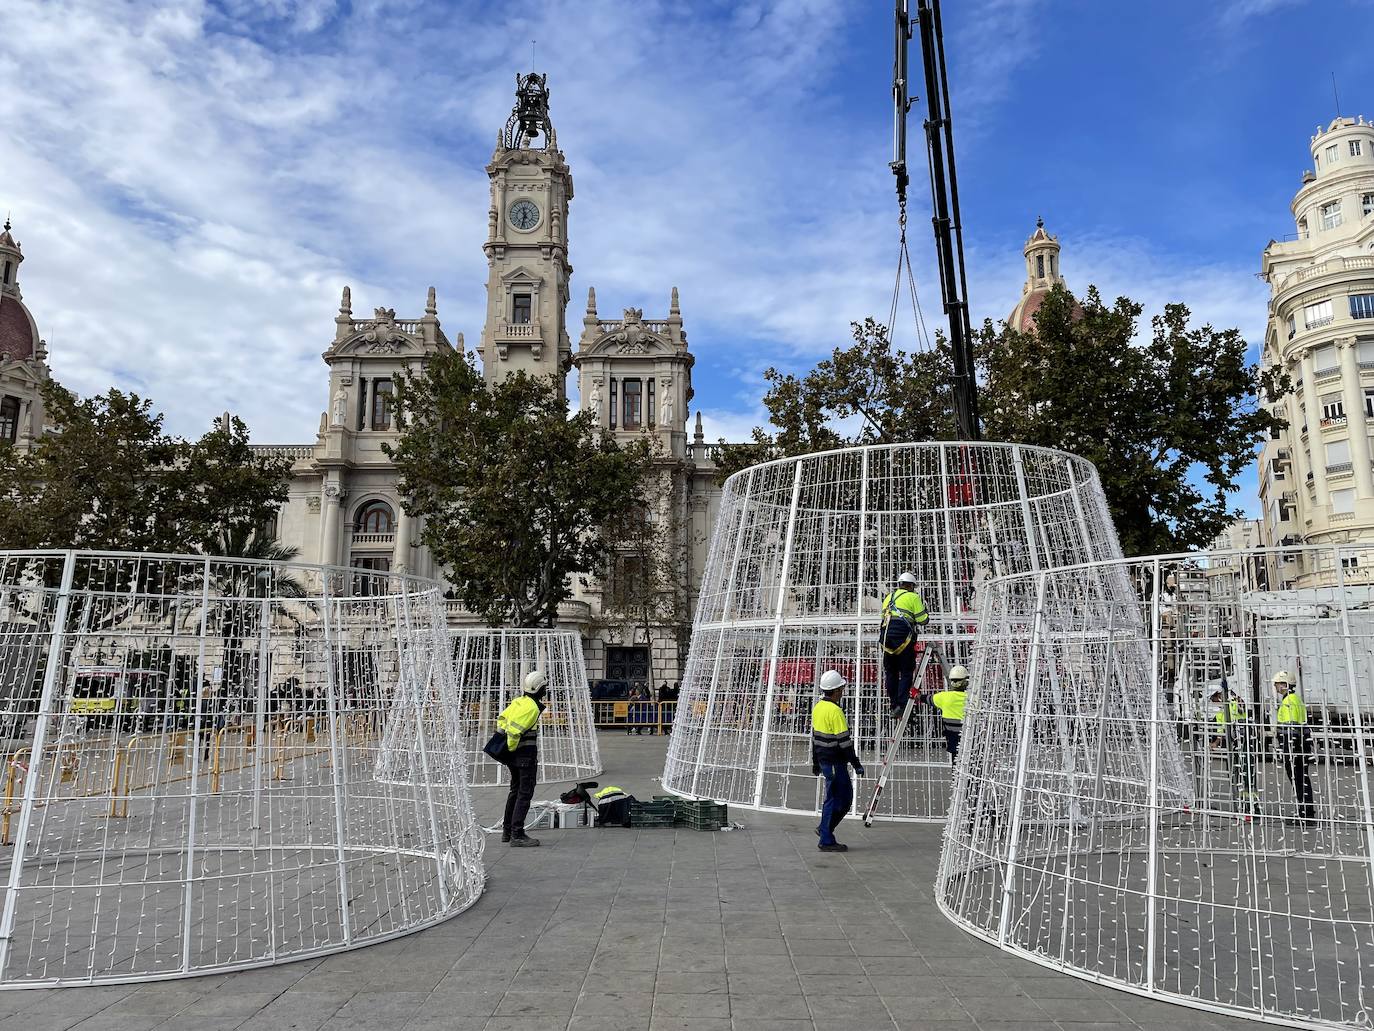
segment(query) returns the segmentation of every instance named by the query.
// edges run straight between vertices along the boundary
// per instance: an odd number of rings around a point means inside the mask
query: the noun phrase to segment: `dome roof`
[[[12,295],[0,295],[0,354],[12,360],[27,360],[33,358],[38,340],[36,325],[24,304]]]
[[[1050,292],[1049,288],[1037,288],[1025,294],[1014,308],[1008,318],[1008,323],[1017,330],[1024,333],[1031,332],[1035,329],[1034,317]]]

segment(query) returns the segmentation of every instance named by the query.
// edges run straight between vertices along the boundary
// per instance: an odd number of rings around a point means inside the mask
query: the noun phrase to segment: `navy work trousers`
[[[834,831],[850,810],[853,802],[853,788],[847,763],[821,763],[821,770],[826,786],[825,796],[819,826],[821,845],[835,844]]]

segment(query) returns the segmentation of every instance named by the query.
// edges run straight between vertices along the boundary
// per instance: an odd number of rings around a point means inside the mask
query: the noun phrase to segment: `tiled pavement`
[[[545,833],[539,850],[512,851],[490,840],[487,893],[470,911],[430,931],[338,956],[243,973],[116,988],[52,989],[0,993],[0,1031],[148,1031],[291,1031],[762,1031],[968,1029],[1097,1029],[1254,1027],[1250,1022],[1218,1017],[1100,987],[1000,954],[951,926],[933,905],[931,885],[939,851],[939,828],[922,826],[846,827],[842,834],[853,847],[845,856],[816,852],[813,825],[806,820],[735,812],[747,829],[728,832],[584,830]],[[662,738],[603,736],[604,777],[643,797],[653,794],[664,751]],[[479,812],[494,813],[503,792],[480,790]]]

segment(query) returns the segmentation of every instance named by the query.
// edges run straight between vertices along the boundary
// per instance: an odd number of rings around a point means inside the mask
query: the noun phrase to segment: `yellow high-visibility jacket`
[[[497,729],[506,733],[508,749],[512,752],[519,750],[537,748],[538,723],[542,710],[536,701],[528,695],[522,694],[514,700],[503,710],[498,718]]]

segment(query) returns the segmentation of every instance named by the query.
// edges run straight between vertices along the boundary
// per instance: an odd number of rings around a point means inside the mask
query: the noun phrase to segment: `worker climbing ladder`
[[[927,644],[912,680],[912,684],[907,701],[896,724],[881,763],[873,794],[863,814],[863,822],[866,828],[872,825],[877,807],[894,765],[899,747],[914,715],[916,702],[928,666],[932,658],[937,658],[943,671],[945,667],[943,658],[939,656],[933,645]]]

